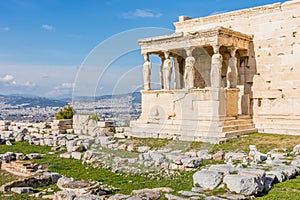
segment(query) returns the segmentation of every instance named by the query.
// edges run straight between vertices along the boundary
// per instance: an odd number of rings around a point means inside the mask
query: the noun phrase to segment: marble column
[[[164,89],[169,90],[170,90],[170,86],[172,70],[172,62],[170,58],[170,53],[168,52],[164,52],[164,55],[165,59],[163,63],[163,73]]]
[[[150,83],[151,73],[152,65],[150,61],[149,60],[149,56],[148,54],[144,54],[144,58],[143,71],[144,87],[145,90],[149,90],[151,89],[150,87]]]
[[[161,89],[164,89],[164,80],[163,77],[164,79],[163,71],[163,67],[165,58],[164,55],[159,55],[160,59],[161,57],[160,73],[160,77]]]
[[[221,83],[221,78],[222,60],[222,56],[219,52],[219,47],[218,45],[214,45],[213,48],[214,53],[212,57],[211,66],[211,71],[210,75],[211,81],[211,87],[214,88],[220,88],[222,84]]]
[[[181,81],[180,77],[179,64],[178,59],[175,55],[173,58],[172,56],[174,63],[174,89],[181,89]]]
[[[236,88],[237,86],[237,65],[236,50],[238,50],[234,47],[231,47],[229,48],[230,52],[230,56],[231,56],[229,60],[229,64],[227,76],[228,84],[226,85],[230,88]]]
[[[187,58],[185,60],[185,69],[184,76],[185,88],[188,89],[194,88],[195,86],[194,79],[195,81],[195,59],[192,55],[193,48],[189,48],[187,49],[186,50]]]

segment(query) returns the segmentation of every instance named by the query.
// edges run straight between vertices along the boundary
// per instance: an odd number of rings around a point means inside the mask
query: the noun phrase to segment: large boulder
[[[227,185],[227,188],[232,192],[249,196],[249,195],[253,195],[263,191],[264,187],[264,183],[261,180],[261,179],[256,176],[252,174],[245,175],[247,174],[239,175],[240,174],[233,175],[229,174],[224,176],[223,182]]]
[[[216,188],[222,181],[222,175],[220,172],[207,170],[203,170],[196,172],[193,176],[193,181],[195,186],[199,186],[203,188],[203,189],[212,190]]]

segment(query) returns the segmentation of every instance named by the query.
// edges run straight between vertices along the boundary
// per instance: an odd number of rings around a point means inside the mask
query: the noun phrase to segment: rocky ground
[[[11,147],[11,152],[4,152],[0,156],[2,163],[2,170],[14,167],[15,175],[24,177],[17,180],[9,181],[2,185],[1,190],[3,195],[19,194],[28,193],[32,198],[67,199],[251,199],[256,197],[263,196],[277,184],[294,179],[299,174],[300,160],[300,145],[294,145],[290,143],[285,149],[280,144],[278,148],[263,148],[263,153],[259,151],[262,143],[257,141],[258,147],[254,144],[244,146],[240,150],[241,146],[235,146],[240,140],[251,141],[251,136],[238,139],[222,146],[213,146],[203,143],[187,143],[179,141],[163,140],[145,140],[117,138],[112,136],[99,136],[95,137],[83,135],[63,134],[31,134],[26,128],[15,132],[1,132],[0,137],[0,144],[8,149]],[[51,159],[60,159],[68,161],[80,161],[82,166],[87,166],[95,169],[105,169],[114,174],[117,173],[122,176],[141,177],[149,181],[149,187],[132,187],[131,191],[122,193],[113,181],[102,182],[88,179],[88,174],[85,180],[77,179],[58,173],[54,170],[50,170],[44,165],[21,165],[27,167],[17,170],[15,164],[10,165],[6,163],[25,162],[31,161],[39,163],[38,159],[52,155]],[[18,143],[25,143],[30,147],[49,147],[47,155],[36,152],[32,153],[26,153],[19,149],[12,148]],[[41,191],[36,188],[46,187],[53,184],[56,188],[49,192],[47,188]],[[180,177],[185,177],[186,181],[182,179],[182,184],[191,184],[185,187],[180,187]],[[126,182],[117,184],[122,187],[127,184],[137,184],[126,180]],[[25,178],[26,170],[33,173]],[[269,147],[274,147],[274,143],[268,143]],[[294,142],[300,141],[296,136]],[[232,144],[230,152],[227,147]],[[86,170],[90,173],[94,170]],[[71,169],[76,171],[77,167]]]

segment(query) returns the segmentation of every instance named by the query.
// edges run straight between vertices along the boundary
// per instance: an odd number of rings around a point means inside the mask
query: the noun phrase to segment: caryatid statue
[[[152,67],[151,62],[149,60],[149,56],[148,54],[144,54],[144,58],[143,71],[144,84],[144,88],[145,90],[149,90],[151,89],[150,86],[151,69]]]
[[[230,88],[236,88],[237,84],[237,60],[236,55],[235,57],[236,51],[237,49],[233,47],[231,47],[230,50],[230,56],[231,56],[229,60],[229,65],[228,69],[227,78],[228,81],[227,86]]]
[[[192,55],[192,49],[186,49],[187,57],[185,60],[185,67],[184,78],[185,88],[188,89],[194,88],[195,71],[194,67],[195,63],[195,59]]]
[[[172,62],[170,58],[170,53],[168,52],[164,52],[165,59],[163,65],[163,75],[164,89],[165,89],[169,90],[170,88],[171,77],[172,71]]]
[[[222,84],[221,83],[221,76],[222,62],[223,58],[221,54],[219,52],[219,47],[218,45],[214,45],[213,48],[214,53],[212,57],[211,66],[211,75],[210,73],[211,79],[211,87],[214,88],[220,88]]]
[[[164,80],[163,69],[165,57],[163,55],[159,55],[159,56],[161,59],[160,72],[159,73],[160,77],[161,89],[164,89]]]

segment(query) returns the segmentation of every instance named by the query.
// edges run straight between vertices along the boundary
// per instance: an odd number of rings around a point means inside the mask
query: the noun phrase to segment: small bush
[[[56,120],[65,119],[71,119],[73,118],[74,110],[72,107],[73,106],[66,106],[68,107],[64,107],[64,108],[59,110],[59,111],[55,117]]]

